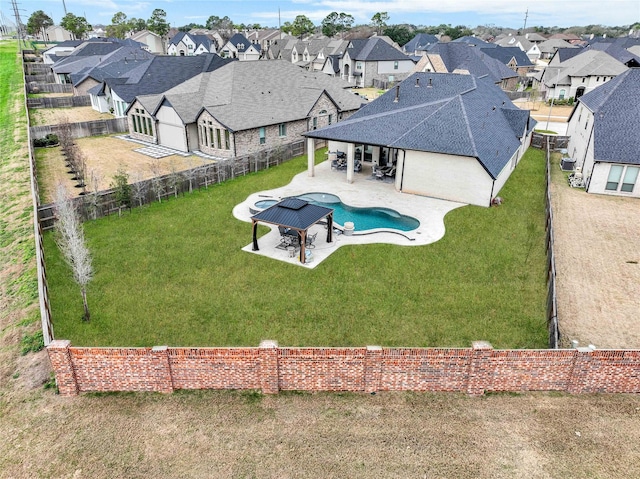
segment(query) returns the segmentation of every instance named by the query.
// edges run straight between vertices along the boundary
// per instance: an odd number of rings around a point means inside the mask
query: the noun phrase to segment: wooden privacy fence
[[[86,106],[91,106],[91,97],[88,95],[84,95],[80,96],[50,97],[27,98],[27,106],[29,109],[50,108],[66,108]]]
[[[531,141],[531,146],[540,149],[548,148],[552,150],[556,150],[563,149],[568,147],[569,136],[562,136],[551,134],[547,134],[533,131]]]
[[[83,220],[95,219],[117,213],[127,209],[182,195],[195,189],[205,188],[248,173],[263,170],[278,165],[304,153],[305,141],[301,140],[290,144],[255,154],[236,158],[206,163],[184,171],[174,172],[137,182],[131,183],[131,201],[129,205],[119,204],[116,198],[116,191],[112,189],[92,192],[87,192],[73,200],[75,205]],[[54,227],[55,217],[53,204],[49,204],[38,207],[38,217],[43,230],[48,230]]]
[[[547,277],[547,283],[548,287],[547,298],[547,322],[549,337],[549,347],[555,349],[559,347],[560,334],[557,311],[556,278],[554,243],[554,235],[553,214],[550,190],[551,181],[550,172],[550,151],[547,147],[546,156],[546,187],[545,204],[546,226]]]
[[[47,83],[35,82],[29,82],[28,85],[28,93],[73,93],[73,86],[70,84]]]
[[[93,136],[108,135],[128,132],[129,130],[127,118],[117,118],[84,122],[69,123],[72,138],[80,138]],[[43,138],[48,134],[55,134],[60,136],[59,132],[63,125],[44,125],[30,127],[30,134],[31,138]]]
[[[55,340],[47,348],[61,396],[73,396],[83,392],[102,391],[151,391],[169,393],[181,389],[251,389],[273,394],[283,390],[314,391],[347,391],[369,393],[380,391],[409,391],[460,392],[475,396],[490,392],[559,391],[575,394],[603,392],[612,393],[640,393],[640,350],[595,350],[589,347],[564,350],[494,350],[490,344],[482,341],[474,342],[472,348],[384,348],[377,346],[354,348],[327,347],[305,348],[278,347],[275,341],[264,341],[257,347],[210,348],[157,346],[152,348],[94,348],[72,347],[67,340]]]

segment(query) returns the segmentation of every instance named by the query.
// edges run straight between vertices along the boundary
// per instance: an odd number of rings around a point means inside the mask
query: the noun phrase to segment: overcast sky
[[[629,25],[640,21],[640,0],[411,0],[291,0],[287,1],[267,0],[248,1],[244,0],[208,1],[200,0],[166,0],[144,1],[122,0],[35,0],[17,0],[21,17],[24,24],[34,11],[43,10],[58,24],[64,14],[63,2],[67,11],[78,16],[85,16],[90,24],[110,24],[112,16],[117,12],[122,11],[129,17],[148,19],[155,7],[165,11],[172,27],[193,23],[204,24],[209,16],[229,17],[235,23],[255,24],[277,27],[279,22],[292,21],[298,15],[307,15],[317,26],[331,11],[344,12],[354,16],[356,24],[367,24],[376,12],[387,12],[390,17],[388,24],[438,25],[443,24],[474,26],[490,24],[503,27],[522,28],[525,21],[525,14],[528,10],[527,26],[539,25],[564,27],[597,24],[612,26]],[[5,18],[13,19],[13,9],[10,0],[0,0],[0,10]]]

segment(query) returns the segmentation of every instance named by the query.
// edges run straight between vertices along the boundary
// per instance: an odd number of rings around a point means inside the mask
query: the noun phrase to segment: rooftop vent
[[[394,101],[394,103],[397,103],[399,101],[399,97],[400,85],[397,85],[396,88],[396,95]]]

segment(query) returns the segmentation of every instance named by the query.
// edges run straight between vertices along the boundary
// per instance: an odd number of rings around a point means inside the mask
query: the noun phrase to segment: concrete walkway
[[[356,231],[353,235],[334,234],[332,243],[326,243],[327,230],[325,226],[315,225],[309,230],[310,234],[317,233],[315,248],[311,249],[312,260],[304,265],[300,263],[297,257],[290,257],[287,251],[276,248],[280,241],[280,235],[276,226],[267,225],[272,231],[258,239],[260,250],[253,252],[251,242],[243,250],[309,268],[315,267],[340,247],[362,244],[384,243],[405,246],[420,246],[433,243],[445,235],[444,217],[448,212],[466,204],[396,192],[393,184],[379,181],[372,177],[370,165],[365,164],[362,172],[354,174],[354,183],[348,184],[346,180],[346,172],[331,170],[329,161],[325,161],[315,167],[315,177],[309,177],[306,171],[295,176],[290,184],[280,188],[254,193],[234,208],[233,213],[236,218],[250,223],[252,214],[250,208],[258,201],[272,198],[278,200],[285,197],[314,192],[330,193],[339,197],[343,203],[357,207],[386,207],[419,220],[420,225],[417,229],[407,232],[392,232],[388,230],[371,230],[372,234],[360,234]],[[247,227],[247,238],[251,240],[251,229]]]

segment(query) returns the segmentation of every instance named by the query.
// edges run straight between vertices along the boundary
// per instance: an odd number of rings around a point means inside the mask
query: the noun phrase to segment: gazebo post
[[[327,243],[331,243],[332,241],[333,218],[333,212],[331,212],[327,217]]]
[[[254,251],[258,251],[259,249],[257,239],[257,228],[258,222],[254,220],[252,220],[252,228],[253,242],[253,246],[252,250]]]
[[[347,146],[347,183],[352,184],[354,181],[354,169],[355,145],[352,143],[348,143]]]
[[[307,168],[309,177],[315,177],[315,139],[307,136],[307,158],[308,164]]]
[[[300,260],[303,265],[306,261],[305,248],[306,240],[306,236],[307,230],[301,230],[299,231],[300,241]]]

